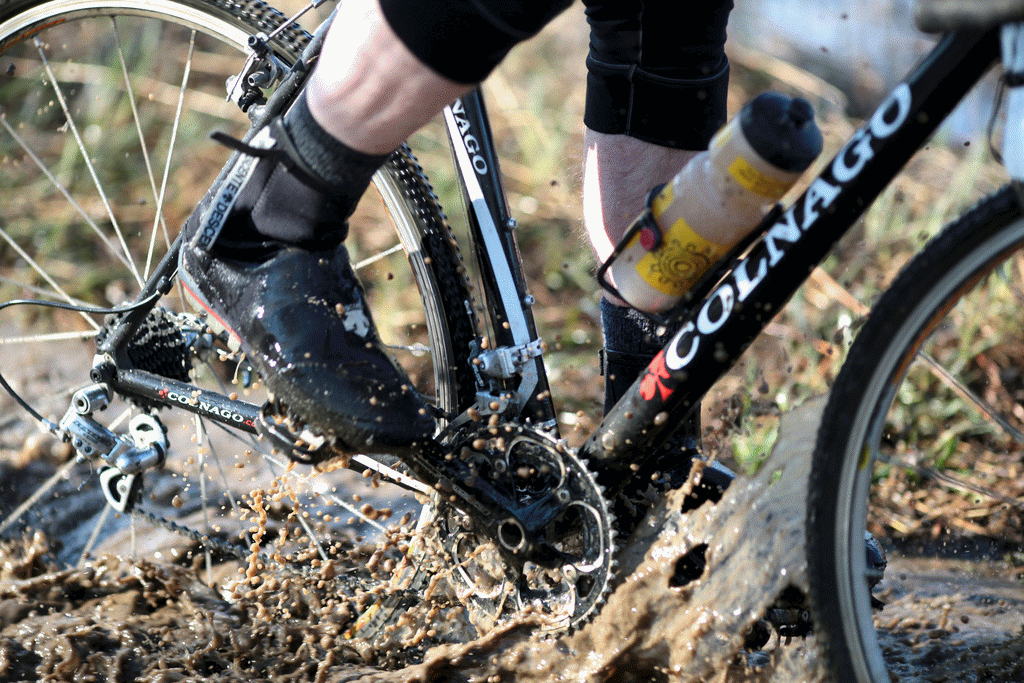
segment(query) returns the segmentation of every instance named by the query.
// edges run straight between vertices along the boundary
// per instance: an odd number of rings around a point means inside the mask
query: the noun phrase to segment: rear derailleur
[[[116,434],[93,418],[93,413],[106,409],[110,402],[108,390],[102,384],[94,384],[75,393],[71,405],[57,426],[57,436],[74,447],[80,460],[101,459],[104,463],[99,470],[101,488],[108,503],[117,511],[123,513],[131,512],[140,498],[143,486],[143,474],[146,470],[160,467],[164,464],[169,444],[164,426],[154,415],[138,414],[130,420],[127,435]]]

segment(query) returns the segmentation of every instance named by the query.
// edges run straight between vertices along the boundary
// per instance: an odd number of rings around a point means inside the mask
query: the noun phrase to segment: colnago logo
[[[466,115],[462,99],[458,99],[452,106],[453,118],[458,128],[472,165],[475,171],[480,175],[485,175],[489,169],[486,161],[480,153],[480,144],[476,137],[470,133],[471,125]]]
[[[166,389],[162,389],[157,393],[161,398],[195,408],[206,415],[217,416],[223,419],[237,423],[252,426],[252,420],[248,419],[245,415],[233,411],[228,408],[216,405],[192,396],[191,394],[184,394]]]
[[[846,184],[856,179],[875,154],[874,143],[889,137],[903,125],[910,111],[911,97],[909,86],[901,83],[875,112],[867,125],[858,130],[833,161],[830,167],[833,183],[821,177],[815,179],[804,195],[765,234],[762,249],[740,262],[730,277],[715,290],[701,308],[696,319],[683,325],[670,342],[665,355],[664,366],[673,371],[685,368],[696,356],[704,336],[716,332],[728,321],[737,304],[745,301],[771,270],[778,264],[789,247],[799,241],[803,233],[813,227],[823,211],[829,208]],[[652,399],[656,392],[649,392]],[[667,397],[659,392],[662,400]]]

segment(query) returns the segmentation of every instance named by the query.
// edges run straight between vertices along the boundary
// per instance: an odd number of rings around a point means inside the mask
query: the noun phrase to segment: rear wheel
[[[249,122],[233,103],[225,102],[225,81],[242,66],[246,38],[256,32],[272,32],[284,15],[256,0],[130,0],[106,7],[91,0],[0,2],[0,301],[27,299],[57,301],[74,306],[112,307],[132,300],[220,170],[229,153],[207,139],[213,129],[242,137]],[[379,475],[363,479],[347,469],[331,472],[297,468],[253,438],[182,412],[117,400],[95,419],[121,434],[134,415],[150,412],[167,430],[170,450],[164,471],[147,473],[143,506],[189,527],[196,535],[262,542],[272,556],[286,537],[291,558],[319,558],[320,565],[386,525],[383,509],[414,514],[419,504],[397,487],[376,488]],[[457,247],[430,186],[408,148],[395,153],[373,181],[379,193],[367,193],[353,219],[348,245],[382,336],[419,390],[444,419],[467,408],[475,393],[468,358],[475,329],[468,285]],[[141,553],[167,550],[132,542],[148,521],[108,514],[90,463],[75,464],[71,447],[39,433],[36,423],[4,393],[0,437],[5,455],[0,527],[6,535],[40,527],[61,543],[60,559],[71,564],[98,548]],[[60,421],[74,392],[87,385],[97,337],[105,328],[100,315],[19,305],[0,312],[1,373],[21,397],[48,420]],[[261,404],[260,383],[236,357],[229,356],[180,302],[177,289],[162,300],[144,334],[133,342],[138,364],[154,372],[180,373],[199,386]],[[275,37],[274,48],[284,62],[294,62],[310,36],[292,27]],[[217,553],[206,552],[206,563],[212,570]],[[265,529],[252,531],[266,511]]]
[[[835,384],[822,423],[811,469],[808,532],[810,582],[815,628],[827,646],[833,673],[838,681],[881,682],[904,680],[1021,681],[1024,638],[1024,350],[1021,311],[1024,301],[1024,224],[1017,191],[1009,187],[988,198],[946,229],[908,266],[874,308]],[[880,579],[867,568],[863,530],[873,533],[888,555],[888,566],[872,594],[886,606],[873,609],[869,586]]]

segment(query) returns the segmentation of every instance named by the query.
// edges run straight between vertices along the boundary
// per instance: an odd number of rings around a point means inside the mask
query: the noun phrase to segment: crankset
[[[512,424],[483,427],[461,433],[446,457],[461,463],[475,482],[488,481],[506,502],[506,509],[495,509],[491,523],[482,522],[458,503],[440,502],[434,526],[437,541],[452,562],[452,585],[479,630],[485,631],[496,622],[530,607],[552,616],[551,631],[578,627],[596,614],[609,590],[614,566],[614,531],[612,515],[602,490],[583,462],[568,448],[543,433]]]

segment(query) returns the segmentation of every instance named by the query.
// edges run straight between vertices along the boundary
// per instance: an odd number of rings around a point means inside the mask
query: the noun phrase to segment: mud
[[[347,636],[357,614],[384,591],[384,583],[368,589],[366,566],[389,555],[353,547],[349,567],[321,568],[305,577],[256,574],[261,562],[208,577],[195,547],[173,536],[144,539],[145,545],[164,544],[163,561],[100,557],[75,568],[61,568],[56,546],[41,533],[0,547],[0,680],[143,680],[408,681],[412,680],[533,681],[823,681],[822,661],[813,637],[782,643],[776,638],[753,656],[742,648],[744,635],[775,597],[788,587],[805,588],[803,524],[807,469],[819,402],[788,416],[771,458],[756,478],[738,478],[718,504],[708,503],[685,516],[677,513],[684,493],[671,494],[629,539],[619,564],[622,580],[597,618],[578,632],[557,639],[537,635],[545,625],[544,615],[526,613],[520,620],[467,640],[467,612],[433,580],[429,598],[371,642]],[[685,573],[685,556],[703,550],[708,566],[697,578]],[[3,472],[8,485],[18,477],[33,478],[26,465]],[[73,520],[56,516],[50,529],[68,533]],[[393,528],[395,548],[409,540],[409,532]],[[363,588],[344,586],[353,577]],[[81,499],[96,495],[83,488]]]

